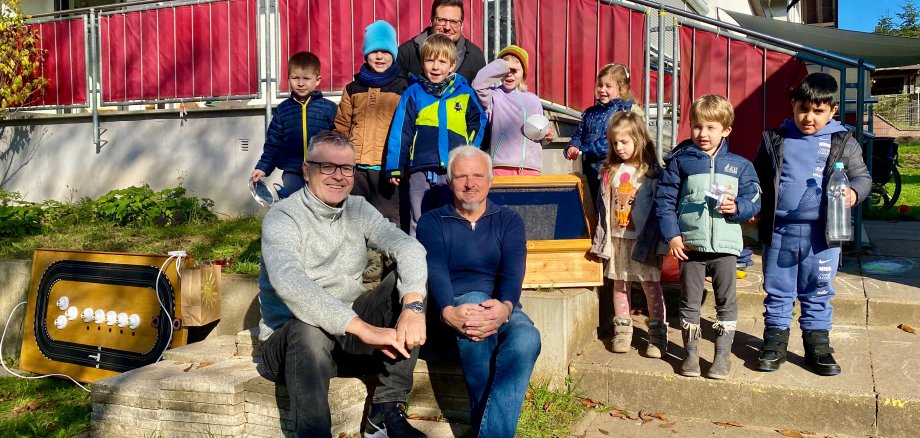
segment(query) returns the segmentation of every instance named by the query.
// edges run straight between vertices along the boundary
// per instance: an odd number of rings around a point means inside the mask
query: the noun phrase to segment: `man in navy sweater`
[[[473,146],[459,146],[449,153],[447,166],[448,184],[454,196],[453,203],[428,212],[419,219],[417,237],[427,251],[429,295],[443,322],[455,330],[464,375],[469,393],[472,425],[480,437],[514,437],[524,397],[534,364],[540,351],[540,335],[533,323],[522,311],[519,300],[525,270],[526,243],[523,219],[516,212],[487,200],[492,178],[492,163],[489,155]]]

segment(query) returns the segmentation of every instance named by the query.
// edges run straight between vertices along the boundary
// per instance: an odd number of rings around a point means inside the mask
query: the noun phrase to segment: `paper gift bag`
[[[221,299],[220,287],[221,279],[221,265],[199,265],[182,270],[181,275],[181,298],[182,322],[183,326],[203,326],[220,319]]]

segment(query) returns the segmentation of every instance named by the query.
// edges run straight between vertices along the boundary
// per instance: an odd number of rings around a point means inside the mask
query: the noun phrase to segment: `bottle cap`
[[[844,169],[844,163],[840,162],[835,162],[834,165],[834,170],[840,170]]]

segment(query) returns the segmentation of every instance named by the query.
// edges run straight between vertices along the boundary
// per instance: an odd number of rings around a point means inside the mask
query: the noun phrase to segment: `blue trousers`
[[[540,333],[526,314],[516,307],[508,321],[499,328],[497,334],[481,341],[475,342],[458,333],[457,338],[463,372],[470,400],[471,424],[480,437],[514,437],[524,398],[535,362],[541,350]],[[456,305],[481,303],[493,298],[482,292],[471,292],[455,299]]]
[[[279,194],[279,199],[284,199],[302,188],[305,184],[304,175],[301,173],[287,171],[282,172],[282,182],[283,188]]]
[[[409,235],[415,238],[417,224],[422,214],[428,211],[439,207],[452,201],[452,194],[447,186],[447,179],[446,175],[436,175],[432,172],[415,172],[410,174],[408,180],[400,183],[405,185],[408,181],[408,190],[410,210],[410,218]]]
[[[771,245],[764,247],[763,263],[764,287],[767,296],[764,301],[765,311],[765,327],[785,329],[791,325],[794,302],[797,297],[800,302],[801,314],[799,321],[802,330],[831,330],[833,308],[830,302],[835,293],[832,283],[836,275],[840,254],[840,247],[828,247],[824,235],[824,222],[786,223],[778,220],[773,232]]]

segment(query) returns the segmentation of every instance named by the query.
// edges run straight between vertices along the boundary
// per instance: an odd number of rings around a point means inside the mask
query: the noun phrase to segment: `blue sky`
[[[844,29],[868,32],[872,32],[879,18],[888,13],[898,22],[897,17],[894,15],[901,10],[901,6],[905,3],[905,0],[873,0],[869,1],[861,0],[839,0],[838,4],[839,10],[839,28]],[[920,0],[914,3],[920,5]]]

